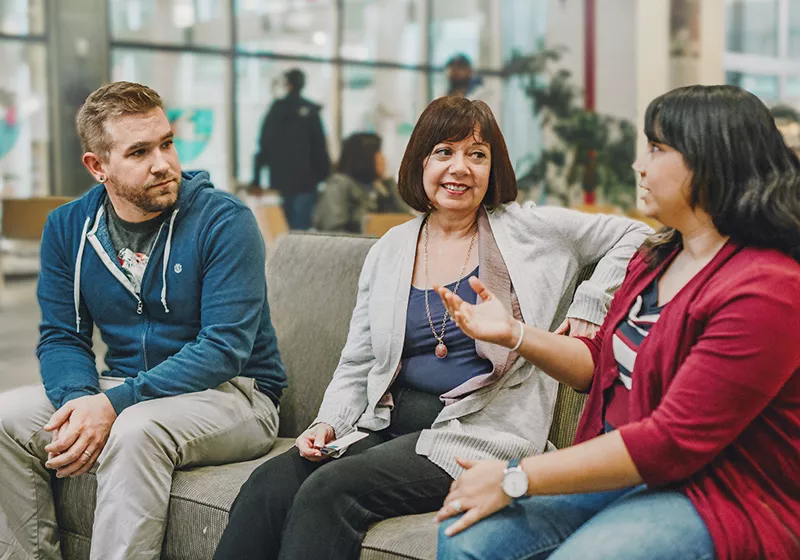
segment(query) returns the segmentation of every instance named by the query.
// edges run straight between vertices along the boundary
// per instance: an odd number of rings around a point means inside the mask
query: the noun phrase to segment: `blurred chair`
[[[47,217],[51,211],[73,199],[69,197],[51,196],[53,197],[37,197],[22,199],[0,199],[2,219],[0,226],[0,236],[4,240],[35,243],[40,241]],[[5,251],[0,246],[0,293],[3,289],[6,271],[3,265]]]
[[[587,213],[599,213],[615,215],[626,215],[631,218],[644,223],[651,227],[654,231],[659,231],[664,225],[652,218],[645,216],[638,208],[634,207],[625,212],[620,207],[608,204],[582,204],[573,209]]]
[[[576,210],[586,213],[596,213],[616,215],[623,215],[623,212],[621,208],[617,206],[609,204],[582,204],[573,208]]]
[[[278,239],[289,232],[289,228],[287,220],[281,204],[281,199],[280,195],[277,191],[268,189],[258,194],[258,196],[248,196],[246,199],[248,205],[254,213],[268,252]]]
[[[408,213],[369,213],[364,216],[362,227],[362,231],[363,235],[371,237],[380,237],[393,227],[404,223],[416,217]]]

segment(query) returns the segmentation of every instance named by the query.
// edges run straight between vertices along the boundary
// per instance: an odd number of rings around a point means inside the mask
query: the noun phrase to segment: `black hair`
[[[380,152],[382,142],[379,135],[372,133],[354,133],[343,142],[342,151],[337,168],[339,172],[343,173],[365,184],[370,184],[379,178],[376,167],[376,154]]]
[[[651,102],[646,112],[644,131],[649,141],[665,144],[679,152],[693,175],[689,189],[690,204],[701,208],[709,214],[717,230],[739,244],[779,249],[800,262],[800,162],[795,154],[786,146],[769,110],[755,95],[735,86],[726,85],[706,86],[695,85],[676,89],[660,96]],[[683,242],[680,233],[673,228],[665,228],[646,241],[644,246],[651,265],[655,266]]]
[[[305,85],[305,75],[303,71],[299,69],[295,68],[290,70],[285,73],[285,78],[287,82],[290,86],[292,90],[296,92],[300,92]]]

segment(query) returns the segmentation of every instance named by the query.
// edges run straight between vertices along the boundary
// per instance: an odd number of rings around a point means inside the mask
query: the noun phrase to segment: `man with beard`
[[[77,125],[84,149],[83,163],[99,184],[82,197],[52,212],[43,233],[38,294],[42,315],[38,353],[43,384],[15,389],[0,396],[0,546],[9,549],[11,558],[61,558],[50,476],[75,477],[93,470],[98,486],[91,549],[91,559],[159,559],[166,522],[173,470],[179,468],[248,460],[266,454],[277,436],[279,399],[287,382],[266,300],[264,245],[252,213],[238,199],[214,189],[206,172],[182,173],[161,98],[154,90],[138,84],[118,81],[92,92],[78,114]],[[106,371],[98,375],[92,345],[94,325],[107,345]]]

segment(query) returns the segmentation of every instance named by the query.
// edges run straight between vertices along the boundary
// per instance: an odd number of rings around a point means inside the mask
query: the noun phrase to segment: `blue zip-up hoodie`
[[[257,387],[277,401],[287,384],[284,365],[281,361],[267,303],[264,243],[251,210],[233,196],[214,189],[206,172],[183,173],[177,204],[164,221],[156,237],[142,281],[140,296],[120,268],[106,225],[103,202],[107,194],[103,185],[94,186],[86,195],[53,211],[47,220],[42,239],[38,297],[42,315],[37,353],[47,396],[57,409],[73,398],[100,393],[92,341],[93,324],[99,328],[107,347],[105,375],[128,378],[123,384],[105,391],[117,414],[137,402],[213,388],[239,375],[255,379]]]

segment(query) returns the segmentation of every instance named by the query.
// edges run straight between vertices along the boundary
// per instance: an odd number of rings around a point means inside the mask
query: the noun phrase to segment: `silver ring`
[[[450,504],[450,509],[456,513],[459,513],[463,512],[463,507],[460,500],[458,499],[454,499]]]

